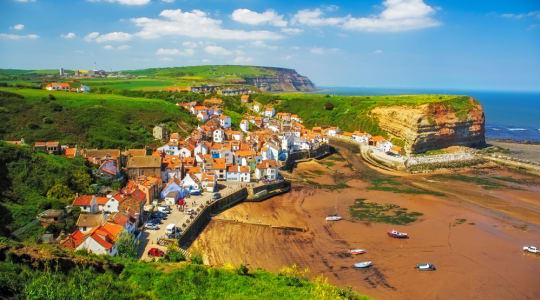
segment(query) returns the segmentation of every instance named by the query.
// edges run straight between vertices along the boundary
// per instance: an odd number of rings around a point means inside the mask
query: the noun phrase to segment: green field
[[[304,124],[308,127],[319,126],[339,126],[342,130],[349,131],[359,130],[367,132],[373,135],[381,135],[386,136],[386,133],[379,128],[377,121],[369,116],[369,112],[377,106],[389,106],[393,105],[410,106],[432,103],[443,103],[450,106],[450,108],[457,112],[466,112],[473,107],[468,100],[469,96],[443,95],[414,95],[392,96],[336,96],[312,94],[298,94],[279,94],[279,100],[271,100],[269,103],[276,105],[278,111],[288,112],[297,114],[304,120]]]
[[[90,79],[80,80],[80,84],[81,83],[90,87],[93,89],[101,87],[112,88],[116,89],[139,90],[152,90],[165,89],[169,87],[178,86],[183,84],[185,82],[176,81],[172,80],[144,79],[114,79]]]
[[[193,77],[208,81],[215,81],[228,82],[244,78],[244,77],[249,76],[273,75],[276,73],[269,69],[262,67],[230,65],[209,65],[205,66],[193,66],[183,67],[161,68],[155,68],[135,70],[125,70],[121,72],[124,74],[129,74],[137,76],[144,76],[167,77],[193,79]]]
[[[161,123],[166,124],[170,130],[187,134],[197,123],[195,118],[172,103],[164,100],[130,97],[111,94],[83,94],[32,89],[0,88],[0,139],[9,140],[17,140],[24,138],[29,144],[38,141],[57,141],[74,145],[101,148],[139,148],[154,142],[151,132],[154,125]],[[52,100],[49,95],[54,96]]]

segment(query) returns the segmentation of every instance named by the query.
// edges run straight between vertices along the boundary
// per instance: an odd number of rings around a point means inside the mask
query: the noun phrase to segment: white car
[[[150,223],[147,223],[143,226],[147,229],[157,230],[159,229],[159,225],[152,223],[148,222]]]
[[[531,253],[540,254],[540,249],[536,248],[538,247],[532,246],[525,246],[524,245],[523,250]]]

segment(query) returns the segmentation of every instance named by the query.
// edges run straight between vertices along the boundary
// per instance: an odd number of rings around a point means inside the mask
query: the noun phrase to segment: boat
[[[388,236],[395,238],[408,238],[408,234],[403,232],[399,232],[393,229],[394,230],[388,231],[387,232]]]
[[[415,270],[416,269],[420,271],[432,271],[436,270],[436,268],[433,264],[427,263],[425,264],[419,264],[415,266]]]
[[[536,248],[538,247],[532,246],[525,246],[524,245],[523,250],[530,253],[540,254],[540,249]]]
[[[350,251],[349,249],[349,254],[355,255],[360,254],[364,254],[366,251],[363,249],[351,249]]]
[[[342,217],[335,215],[331,215],[326,217],[326,221],[337,221],[342,220]]]
[[[371,266],[372,264],[372,262],[370,261],[362,261],[364,262],[355,263],[354,266],[356,268],[367,268]]]

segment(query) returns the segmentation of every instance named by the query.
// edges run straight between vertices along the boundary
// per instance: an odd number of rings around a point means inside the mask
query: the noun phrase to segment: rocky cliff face
[[[472,147],[479,147],[485,145],[485,120],[482,106],[471,98],[469,98],[470,107],[465,110],[456,111],[452,109],[450,105],[442,103],[423,104],[416,107],[400,106],[377,107],[371,111],[372,116],[378,119],[379,126],[384,130],[388,132],[390,136],[402,139],[405,143],[405,151],[408,153],[421,153],[430,150],[439,149],[456,145]]]
[[[315,90],[315,86],[308,77],[300,75],[294,69],[277,68],[267,67],[265,68],[275,72],[275,75],[269,75],[249,77],[244,78],[247,84],[255,86],[263,91],[274,92],[293,92],[297,91],[306,92]]]

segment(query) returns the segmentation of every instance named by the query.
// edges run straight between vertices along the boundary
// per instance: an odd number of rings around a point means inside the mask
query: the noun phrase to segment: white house
[[[233,135],[231,135],[234,140],[240,141],[242,140],[242,136],[241,132],[237,131],[233,131],[232,134]]]
[[[272,160],[263,160],[261,163],[256,166],[255,173],[255,177],[260,180],[260,179],[275,180],[277,179],[278,171],[276,161]]]
[[[100,255],[104,255],[115,256],[117,253],[116,241],[119,234],[123,229],[123,227],[119,225],[111,223],[108,223],[104,225],[99,227],[85,238],[85,239],[76,249],[78,250],[85,249],[90,252]]]
[[[264,116],[268,117],[269,118],[273,117],[275,114],[275,109],[272,107],[268,107],[264,112]]]
[[[197,119],[201,122],[206,122],[208,119],[208,115],[206,111],[200,111],[196,116]]]
[[[341,132],[339,128],[340,127],[330,127],[327,131],[328,136],[334,137],[335,136]]]
[[[220,126],[225,129],[230,128],[231,126],[231,121],[230,117],[223,115],[222,114],[219,118]]]
[[[246,120],[242,120],[240,123],[240,129],[245,132],[249,132],[249,122]]]
[[[89,89],[91,88],[85,85],[81,85],[78,89],[77,87],[77,92],[80,92],[85,93],[90,92],[91,89]]]
[[[184,178],[182,181],[182,187],[188,189],[192,191],[200,191],[201,187],[200,186],[200,182],[196,175],[192,173],[188,173]]]
[[[199,154],[203,155],[208,154],[209,150],[208,145],[204,142],[199,142],[195,148],[194,151],[195,154]]]
[[[217,182],[216,177],[213,173],[209,172],[202,174],[202,179],[201,184],[203,189],[208,192],[213,192],[217,190]]]
[[[183,146],[179,151],[180,158],[181,157],[191,157],[194,153],[194,149],[190,146]]]
[[[261,107],[260,106],[259,104],[254,104],[253,106],[253,110],[258,113],[259,112]]]
[[[119,201],[114,197],[110,194],[106,196],[108,199],[103,206],[102,211],[108,213],[115,213],[119,211]]]
[[[238,166],[234,165],[236,166],[229,166],[227,169],[227,181],[244,182],[250,182],[250,170],[248,166]]]
[[[225,137],[224,130],[220,128],[218,128],[213,131],[213,139],[214,143],[222,143],[224,141]]]

